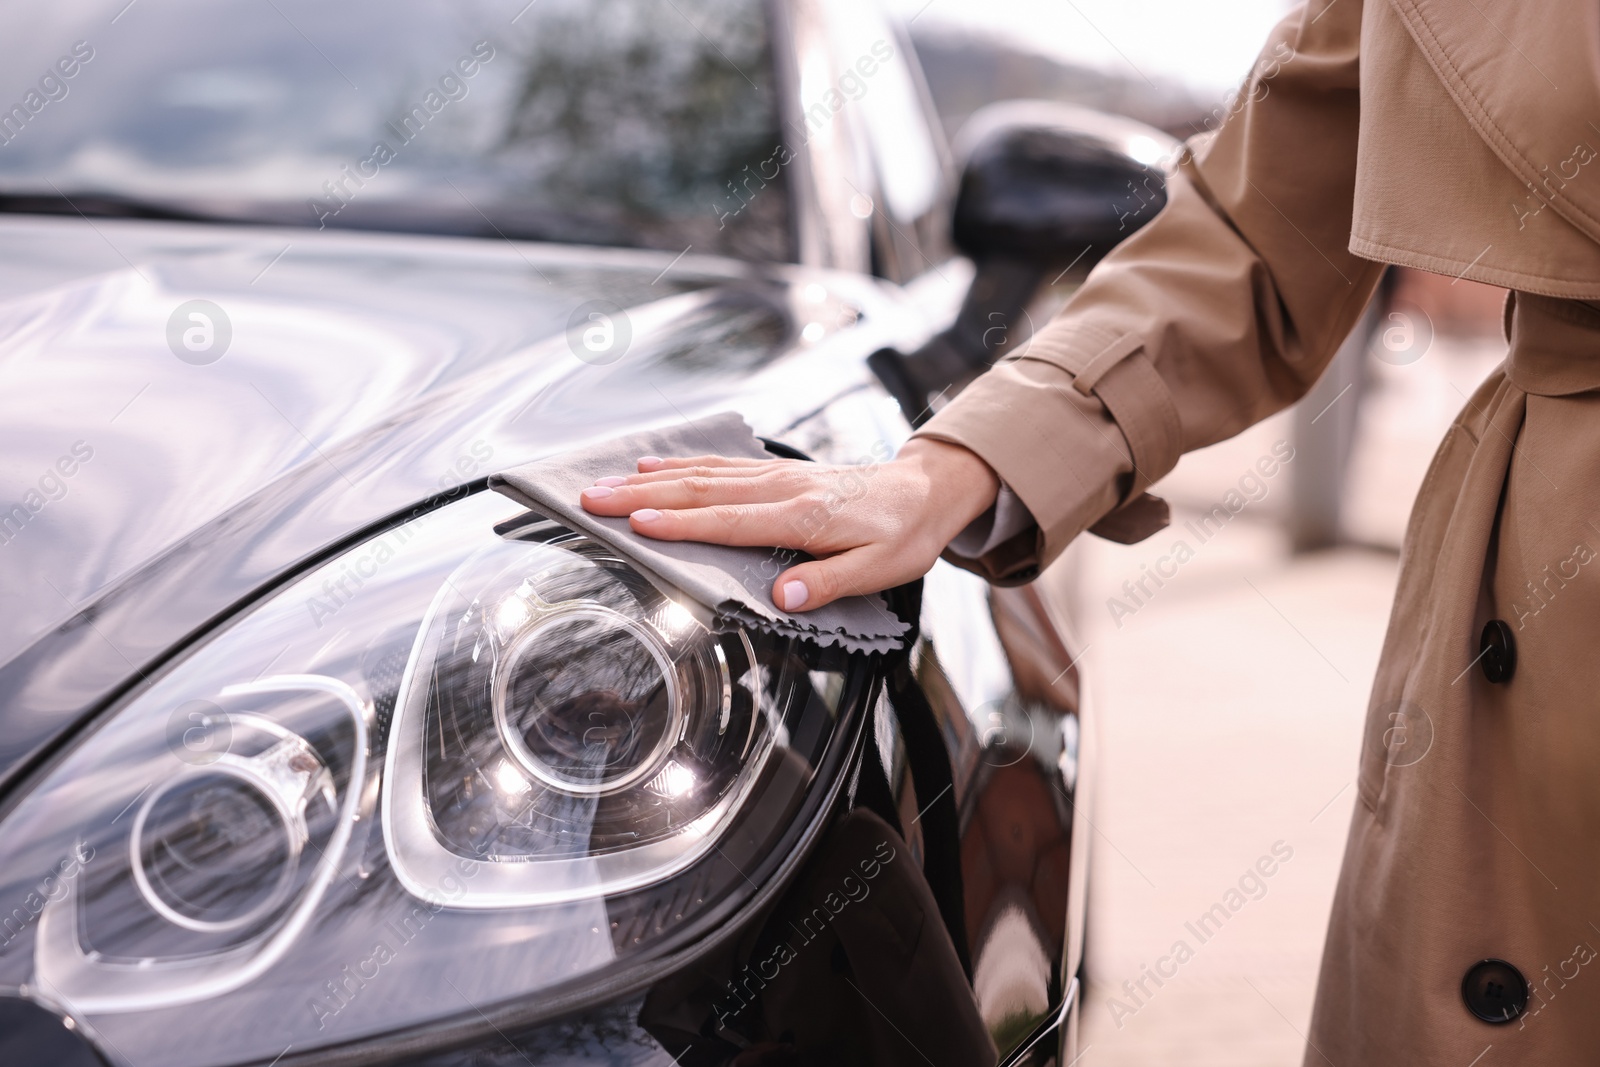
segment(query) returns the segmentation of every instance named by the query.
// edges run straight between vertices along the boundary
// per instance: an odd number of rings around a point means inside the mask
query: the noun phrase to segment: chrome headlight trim
[[[436,834],[422,783],[424,770],[425,718],[431,675],[423,666],[435,662],[443,632],[437,622],[457,590],[449,581],[440,587],[418,632],[396,702],[383,775],[381,815],[390,869],[410,893],[423,900],[439,900],[438,886],[453,878],[471,883],[472,892],[449,904],[455,908],[488,910],[556,904],[643,888],[679,874],[709,853],[759,780],[759,773],[745,773],[733,790],[676,836],[614,853],[565,859],[481,860],[447,849]],[[542,621],[589,616],[620,622],[648,649],[668,683],[672,708],[682,722],[675,669],[657,637],[636,621],[596,604],[548,605]],[[505,720],[507,670],[496,680],[495,723],[502,742],[516,756],[515,732]],[[757,772],[773,748],[773,732],[762,730],[744,756]],[[636,774],[594,786],[589,792],[621,789],[658,770],[653,760],[645,760]],[[676,739],[679,731],[668,729],[655,747],[664,752]],[[551,777],[536,772],[531,754],[519,765],[549,783]],[[747,636],[740,635],[753,663],[756,656]],[[535,629],[519,639],[518,647],[539,633]],[[555,781],[555,787],[573,792],[569,782]]]
[[[75,1011],[85,1014],[119,1014],[194,1002],[225,994],[246,985],[270,968],[289,950],[314,915],[346,852],[356,821],[366,770],[371,709],[349,685],[336,679],[317,675],[284,675],[228,687],[220,695],[230,697],[306,690],[334,696],[349,712],[356,738],[350,778],[331,840],[300,901],[269,936],[208,956],[146,964],[114,963],[86,956],[78,940],[78,894],[73,891],[47,903],[39,917],[35,960],[39,982],[52,997],[67,1000]]]

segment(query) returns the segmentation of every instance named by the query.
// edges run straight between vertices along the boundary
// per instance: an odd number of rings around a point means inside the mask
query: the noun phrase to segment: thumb
[[[772,587],[772,602],[782,610],[793,612],[813,610],[844,597],[869,594],[887,589],[916,577],[918,572],[898,575],[896,569],[886,565],[881,556],[868,548],[860,547],[823,559],[809,561],[789,569],[778,576]]]

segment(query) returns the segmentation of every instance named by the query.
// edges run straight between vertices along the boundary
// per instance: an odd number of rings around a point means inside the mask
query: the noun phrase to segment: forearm
[[[1013,360],[985,374],[918,432],[978,454],[1021,497],[1038,522],[1035,558],[967,564],[984,574],[1023,573],[1049,561],[1083,529],[1114,530],[1119,541],[1148,536],[1164,522],[1164,507],[1142,493],[1173,466],[1182,452],[1221,440],[1294,401],[1310,387],[1359,315],[1382,269],[1347,252],[1359,112],[1360,0],[1316,0],[1279,24],[1245,93],[1245,102],[1213,138],[1202,138],[1168,185],[1168,204],[1158,217],[1108,256],[1058,317],[1038,333]]]

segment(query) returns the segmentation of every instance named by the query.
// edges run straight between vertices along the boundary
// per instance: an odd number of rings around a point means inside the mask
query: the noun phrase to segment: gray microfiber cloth
[[[489,478],[490,488],[590,536],[621,554],[660,587],[677,589],[712,612],[713,622],[730,621],[758,630],[800,638],[821,645],[838,645],[851,652],[888,652],[902,647],[908,626],[890,611],[881,594],[848,597],[811,611],[794,615],[776,608],[770,597],[772,581],[780,570],[811,558],[802,553],[781,552],[772,548],[738,547],[650,539],[632,531],[626,518],[595,516],[581,508],[579,493],[601,477],[634,473],[638,456],[689,456],[712,454],[736,458],[772,458],[739,414],[727,412],[672,427],[631,434],[503,471]]]

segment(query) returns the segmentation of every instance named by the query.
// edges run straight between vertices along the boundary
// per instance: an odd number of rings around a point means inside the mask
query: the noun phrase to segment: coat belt
[[[1505,371],[1507,378],[1518,388],[1532,395],[1559,397],[1600,389],[1600,308],[1595,303],[1516,292],[1510,298],[1507,315],[1510,348]]]

